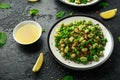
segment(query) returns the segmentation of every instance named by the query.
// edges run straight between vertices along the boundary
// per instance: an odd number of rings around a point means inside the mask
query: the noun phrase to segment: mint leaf
[[[118,40],[120,43],[120,37],[119,35]]]
[[[6,9],[11,8],[11,5],[7,3],[0,3],[0,9]]]
[[[39,12],[39,10],[35,9],[33,9],[29,11],[29,14],[32,16],[36,16]]]
[[[56,15],[57,18],[61,18],[65,15],[65,11],[59,11]]]
[[[62,80],[73,80],[73,77],[69,75],[64,77],[63,76]]]
[[[105,8],[109,6],[110,5],[106,2],[102,2],[98,5],[101,7]]]
[[[46,31],[44,30],[46,29],[42,28],[42,33]]]
[[[5,32],[0,32],[0,47],[1,47],[5,44],[7,40],[7,36]]]
[[[73,14],[73,12],[71,12],[70,11],[69,16],[72,16]]]

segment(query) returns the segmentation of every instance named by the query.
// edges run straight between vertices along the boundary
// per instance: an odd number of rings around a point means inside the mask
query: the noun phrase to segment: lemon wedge
[[[34,72],[35,72],[39,71],[43,63],[44,56],[43,53],[40,53],[40,54],[32,70]]]
[[[113,9],[103,12],[101,12],[100,15],[103,19],[110,19],[114,17],[116,15],[117,9]]]
[[[37,2],[39,0],[27,0],[30,2]]]

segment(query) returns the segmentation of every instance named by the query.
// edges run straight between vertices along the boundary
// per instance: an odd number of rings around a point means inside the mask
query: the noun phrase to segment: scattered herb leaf
[[[118,40],[120,43],[120,37],[119,35]]]
[[[101,7],[105,8],[109,6],[110,5],[106,2],[102,2],[98,5]]]
[[[7,36],[5,32],[0,32],[0,47],[1,47],[5,44],[7,40]]]
[[[46,31],[44,30],[46,29],[42,28],[42,33]]]
[[[7,3],[0,3],[0,9],[6,9],[11,8],[11,5]]]
[[[65,15],[65,11],[59,11],[56,15],[57,18],[61,18]]]
[[[73,77],[69,75],[64,77],[63,76],[62,80],[73,80]]]
[[[71,12],[70,11],[69,16],[72,16],[73,14],[73,12]]]
[[[35,9],[33,9],[29,11],[29,14],[32,16],[36,16],[39,12],[39,10]]]

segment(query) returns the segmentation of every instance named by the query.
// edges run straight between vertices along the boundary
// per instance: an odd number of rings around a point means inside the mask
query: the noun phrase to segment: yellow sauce
[[[21,27],[21,28],[16,31],[16,38],[20,43],[25,44],[29,44],[35,42],[38,38],[40,34],[40,31],[38,27],[36,26],[38,25],[30,24],[26,24]]]

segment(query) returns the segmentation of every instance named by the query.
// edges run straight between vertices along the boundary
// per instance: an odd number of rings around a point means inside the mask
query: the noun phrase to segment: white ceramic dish
[[[16,26],[13,31],[13,37],[16,42],[23,45],[27,45],[35,43],[41,36],[42,32],[42,28],[40,24],[34,21],[28,20],[29,21],[24,21],[20,23],[17,25]],[[27,44],[22,43],[16,39],[16,33],[18,29],[19,29],[24,25],[26,24],[32,24],[36,25],[39,29],[40,33],[36,40],[31,43]],[[24,36],[24,35],[23,34],[23,36]]]
[[[99,2],[100,1],[102,0],[94,0],[89,3],[84,4],[80,4],[72,3],[67,0],[59,0],[62,2],[69,5],[74,6],[81,7],[93,5]]]
[[[94,18],[88,16],[80,15],[82,16],[78,15],[74,15],[74,16],[64,18],[54,24],[49,33],[48,40],[48,45],[51,52],[53,56],[58,62],[64,66],[65,66],[72,69],[81,70],[85,70],[94,68],[101,65],[102,64],[109,58],[113,50],[114,43],[112,35],[109,31],[105,26],[105,25],[101,23],[101,22]],[[89,63],[85,65],[83,64],[79,64],[69,60],[65,60],[61,55],[58,50],[55,46],[54,43],[55,45],[54,36],[56,32],[56,28],[57,30],[58,26],[59,28],[61,23],[66,23],[64,24],[78,20],[84,20],[89,21],[89,20],[93,22],[95,24],[99,24],[102,30],[104,35],[107,39],[108,43],[107,41],[104,52],[104,57],[101,57],[98,62],[92,61],[91,65],[90,63]]]

